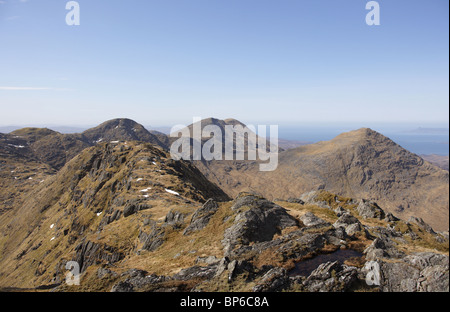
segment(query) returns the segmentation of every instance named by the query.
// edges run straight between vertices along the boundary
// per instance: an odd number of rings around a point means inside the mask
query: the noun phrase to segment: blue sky
[[[449,0],[380,0],[381,26],[368,26],[365,22],[367,0],[128,0],[80,0],[81,26],[66,26],[66,0],[0,0],[0,125],[94,125],[112,118],[127,117],[146,125],[158,126],[191,123],[193,116],[225,118],[233,117],[249,123],[291,124],[306,123],[359,122],[414,123],[428,125],[448,123],[449,105]]]

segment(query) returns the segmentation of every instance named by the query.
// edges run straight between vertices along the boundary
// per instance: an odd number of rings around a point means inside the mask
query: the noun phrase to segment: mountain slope
[[[139,229],[135,223],[130,224],[128,217],[136,214],[140,217],[133,222],[139,222],[151,216],[157,220],[164,217],[171,209],[176,208],[186,211],[194,211],[210,197],[220,201],[229,199],[221,190],[205,179],[197,169],[188,163],[172,161],[167,153],[147,143],[128,142],[102,144],[87,149],[67,163],[59,172],[31,190],[27,197],[19,207],[0,215],[0,229],[1,233],[0,246],[0,286],[31,287],[51,283],[55,269],[64,259],[68,261],[77,255],[77,246],[82,246],[86,242],[103,246],[96,256],[103,257],[112,262],[121,260],[132,246],[127,239],[134,236]],[[79,259],[84,270],[93,259]],[[108,228],[110,232],[104,232],[103,228]]]
[[[258,163],[233,161],[227,162],[196,162],[199,169],[212,181],[218,185],[231,196],[234,196],[245,187],[260,193],[269,198],[280,198],[296,197],[307,191],[323,189],[345,196],[376,200],[382,207],[403,217],[419,216],[436,228],[442,230],[448,230],[449,188],[449,173],[426,162],[418,156],[409,152],[386,137],[369,129],[362,129],[342,134],[330,141],[313,144],[279,153],[279,167],[273,172],[258,172]]]

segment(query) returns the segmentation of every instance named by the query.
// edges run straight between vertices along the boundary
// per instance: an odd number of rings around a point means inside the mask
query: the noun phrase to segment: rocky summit
[[[166,146],[168,141],[159,134],[156,142],[150,132],[131,121],[122,119],[109,122],[75,136],[80,145],[65,145],[67,137],[50,130],[30,128],[0,136],[0,291],[104,292],[220,292],[224,291],[237,292],[438,292],[449,291],[449,234],[429,223],[410,206],[409,214],[385,204],[391,200],[398,206],[399,195],[389,193],[405,189],[406,182],[416,194],[408,193],[411,199],[418,199],[428,190],[428,199],[448,197],[448,192],[438,196],[438,186],[448,184],[448,174],[368,130],[344,135],[333,142],[333,149],[327,143],[281,152],[280,166],[294,160],[311,178],[314,172],[322,182],[321,187],[310,187],[293,181],[306,181],[294,170],[281,176],[267,175],[250,180],[252,164],[228,164],[230,175],[222,179],[219,165],[205,162],[202,167],[195,162],[171,159]],[[68,272],[78,272],[78,284],[67,283]],[[430,204],[426,211],[441,216],[441,209]],[[334,162],[341,162],[345,172],[330,170]],[[386,170],[390,170],[395,188],[386,182]],[[80,150],[63,159],[59,151]],[[337,176],[342,173],[342,189],[338,192]],[[394,150],[397,154],[388,167],[384,167]],[[361,178],[358,188],[352,185],[356,177]],[[288,192],[275,193],[289,184]],[[364,158],[378,152],[378,159]],[[241,184],[234,184],[239,173]],[[45,155],[39,146],[47,146]],[[329,169],[329,180],[324,179]]]

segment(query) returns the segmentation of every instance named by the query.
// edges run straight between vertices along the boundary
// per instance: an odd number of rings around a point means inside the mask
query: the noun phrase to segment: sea
[[[373,125],[371,126],[365,126],[386,136],[404,148],[418,155],[434,155],[449,156],[449,128],[442,124],[438,127],[405,125]],[[353,126],[345,125],[329,125],[325,126],[303,125],[279,125],[279,138],[296,141],[306,141],[311,143],[315,143],[321,141],[328,141],[342,133],[363,128],[358,125]]]

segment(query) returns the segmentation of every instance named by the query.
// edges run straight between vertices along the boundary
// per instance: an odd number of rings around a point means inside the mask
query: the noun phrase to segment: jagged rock
[[[174,227],[175,228],[179,228],[184,222],[185,214],[182,213],[177,211],[171,210],[170,210],[168,214],[166,216],[164,220],[165,223]]]
[[[307,213],[301,216],[300,219],[304,225],[308,227],[325,226],[330,226],[331,224],[316,216],[312,213],[311,212],[307,212]]]
[[[307,279],[303,282],[303,286],[311,292],[340,292],[347,291],[352,285],[352,284],[358,280],[358,272],[357,268],[341,264],[337,261],[335,262],[329,262],[321,264],[318,268],[313,271]]]
[[[374,201],[370,201],[362,199],[356,209],[360,216],[364,218],[376,218],[381,220],[385,218],[385,213]]]
[[[233,225],[226,230],[222,241],[225,251],[225,255],[228,255],[231,250],[238,244],[247,245],[253,242],[259,242],[270,241],[276,233],[279,233],[282,229],[293,226],[297,226],[297,221],[287,213],[285,209],[263,198],[250,194],[241,194],[235,201],[232,209],[237,212]]]
[[[385,219],[383,219],[387,222],[396,222],[400,220],[391,213],[387,213]]]
[[[154,251],[161,246],[164,242],[164,240],[166,232],[166,227],[164,226],[158,227],[160,226],[154,226],[154,227],[151,233],[146,236],[142,249],[150,251]]]
[[[192,217],[190,224],[183,233],[183,235],[188,235],[193,232],[200,230],[206,227],[212,217],[217,211],[219,207],[216,201],[209,199],[201,208],[196,211]]]
[[[99,225],[99,230],[101,230],[107,225],[115,221],[119,220],[122,214],[122,213],[120,210],[116,209],[110,214],[105,214],[101,221]]]
[[[423,219],[415,217],[410,217],[408,220],[409,223],[411,223],[415,224],[429,233],[435,235],[436,233],[432,228],[432,227],[425,222],[424,221]]]
[[[84,272],[88,267],[94,264],[103,262],[108,263],[114,263],[119,261],[124,258],[124,254],[115,250],[113,247],[108,246],[104,244],[99,244],[88,241],[81,243],[75,247],[76,255],[74,260],[79,264],[80,268],[80,272]]]
[[[125,218],[136,213],[140,211],[152,208],[152,206],[148,204],[142,203],[141,203],[138,201],[130,201],[124,208],[123,214]]]
[[[397,243],[396,243],[387,237],[377,237],[370,246],[366,248],[364,252],[367,260],[375,260],[384,258],[388,259],[395,258],[402,258],[405,254],[396,248]]]
[[[183,281],[195,279],[210,279],[214,277],[216,273],[217,269],[217,265],[210,265],[205,267],[201,266],[195,266],[185,269],[182,270],[178,273],[173,276],[173,279],[178,280],[183,280]]]
[[[365,231],[362,225],[359,220],[348,212],[345,212],[333,225],[333,227],[337,229],[339,228],[343,228],[347,234],[347,235],[351,236],[359,232]]]
[[[194,262],[197,264],[208,264],[206,265],[216,264],[220,262],[221,260],[214,256],[209,256],[207,257],[197,257],[196,261]]]
[[[286,268],[275,267],[270,270],[265,274],[261,280],[253,289],[254,292],[271,292],[282,291],[290,286],[290,280],[287,274]]]

